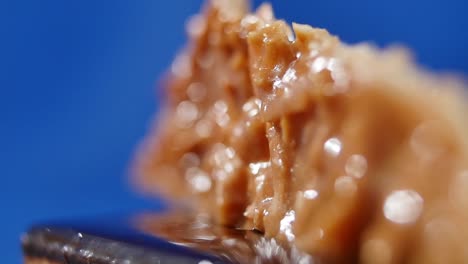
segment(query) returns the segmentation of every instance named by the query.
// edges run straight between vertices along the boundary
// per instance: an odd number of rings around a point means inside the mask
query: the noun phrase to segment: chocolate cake
[[[275,18],[270,5],[263,5],[251,14],[245,1],[212,0],[187,25],[190,43],[176,58],[170,70],[165,87],[166,102],[155,122],[155,127],[144,142],[135,169],[139,186],[148,192],[162,194],[179,203],[208,214],[220,225],[257,231],[284,244],[293,244],[303,251],[331,263],[468,263],[468,155],[465,96],[461,84],[448,78],[431,76],[415,67],[406,51],[399,48],[380,50],[367,44],[348,46],[325,30],[298,24],[290,25]]]

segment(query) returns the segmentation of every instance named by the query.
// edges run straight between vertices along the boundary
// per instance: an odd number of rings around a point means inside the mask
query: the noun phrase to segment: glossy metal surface
[[[267,239],[257,232],[227,228],[212,224],[206,216],[177,212],[159,214],[146,213],[127,217],[115,217],[91,219],[73,222],[61,222],[38,225],[31,228],[22,238],[24,255],[33,258],[44,258],[61,263],[116,263],[134,264],[145,263],[198,263],[202,264],[215,263],[315,263],[319,261],[295,249],[271,239]]]

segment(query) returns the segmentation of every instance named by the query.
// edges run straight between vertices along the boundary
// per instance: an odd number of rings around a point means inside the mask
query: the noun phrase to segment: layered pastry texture
[[[432,77],[416,68],[405,51],[400,49],[378,50],[366,44],[350,46],[344,44],[324,30],[275,19],[270,6],[264,4],[254,13],[250,13],[246,2],[211,0],[201,13],[188,22],[189,45],[173,61],[165,87],[166,99],[153,130],[144,143],[136,166],[139,184],[147,191],[162,194],[212,215],[216,222],[228,226],[255,229],[283,243],[294,243],[299,249],[328,262],[396,263],[468,263],[468,133],[465,100],[461,84],[446,78]]]

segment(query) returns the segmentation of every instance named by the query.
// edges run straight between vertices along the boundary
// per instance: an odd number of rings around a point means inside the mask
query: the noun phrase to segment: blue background
[[[2,0],[0,4],[0,201],[1,208],[0,227],[0,250],[3,263],[20,263],[19,236],[31,223],[48,219],[81,217],[117,212],[127,212],[149,207],[158,208],[160,201],[141,198],[128,187],[128,166],[137,144],[144,134],[157,107],[156,94],[157,81],[185,40],[184,20],[199,9],[201,1],[117,0],[82,0],[78,1],[56,0]],[[336,0],[320,1],[278,1],[273,2],[278,17],[326,28],[346,41],[352,43],[369,40],[381,46],[391,43],[403,43],[414,50],[417,60],[426,67],[437,70],[449,70],[468,75],[468,20],[465,16],[468,10],[464,0],[407,0],[379,1],[367,0],[345,1]]]

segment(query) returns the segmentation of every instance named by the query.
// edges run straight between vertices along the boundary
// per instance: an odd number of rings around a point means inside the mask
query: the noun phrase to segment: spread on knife
[[[330,262],[391,263],[460,263],[468,261],[468,136],[465,99],[460,85],[452,80],[433,77],[415,68],[404,50],[378,50],[368,45],[347,46],[324,30],[297,24],[290,26],[283,21],[275,19],[270,7],[264,4],[254,13],[249,13],[246,2],[212,0],[200,15],[195,16],[187,23],[190,43],[177,57],[172,65],[166,85],[166,101],[156,123],[155,129],[146,140],[136,166],[140,186],[149,191],[161,193],[212,215],[216,222],[229,226],[258,230],[282,243],[293,243],[303,251]]]

